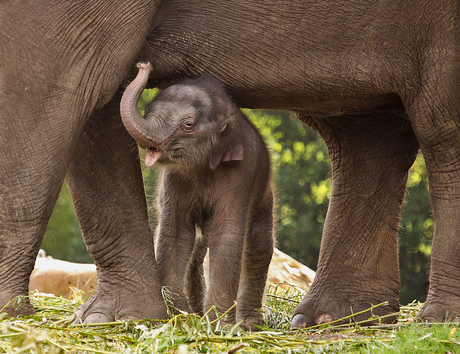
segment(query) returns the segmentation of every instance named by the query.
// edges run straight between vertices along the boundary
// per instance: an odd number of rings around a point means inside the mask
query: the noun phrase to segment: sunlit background
[[[242,110],[258,128],[265,139],[271,153],[277,192],[277,232],[278,248],[314,270],[316,266],[331,187],[330,163],[325,145],[315,132],[297,120],[292,113],[283,111],[253,110]],[[403,211],[399,241],[402,288],[401,289],[401,303],[406,304],[414,300],[424,301],[428,283],[427,279],[433,224],[429,202],[427,177],[423,157],[419,156],[411,170]],[[42,246],[49,255],[59,259],[88,264],[92,259],[85,248],[69,192],[64,185],[47,229]],[[153,211],[155,196],[156,172],[155,168],[143,170],[147,198],[151,207],[151,226],[155,226],[155,217]],[[156,90],[146,90],[138,103],[142,114],[144,108],[155,94]]]

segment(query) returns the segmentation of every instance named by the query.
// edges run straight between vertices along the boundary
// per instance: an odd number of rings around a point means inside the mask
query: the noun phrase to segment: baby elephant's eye
[[[196,127],[197,121],[193,118],[189,117],[184,119],[180,122],[180,129],[186,133],[190,134],[196,132]]]

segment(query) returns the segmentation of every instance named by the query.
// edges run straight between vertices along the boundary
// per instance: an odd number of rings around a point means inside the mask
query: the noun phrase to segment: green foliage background
[[[272,161],[277,188],[278,224],[277,233],[278,245],[280,249],[315,270],[320,246],[322,230],[327,210],[331,186],[330,164],[325,145],[315,132],[295,118],[292,113],[281,111],[253,110],[242,110],[252,120],[262,133],[272,154]],[[402,285],[401,292],[401,303],[406,304],[413,300],[424,301],[427,288],[428,261],[431,250],[431,241],[433,226],[428,195],[427,176],[423,157],[419,156],[411,170],[408,183],[400,234],[400,260]],[[93,262],[86,250],[67,188],[64,186],[46,232],[42,246],[46,252],[56,258],[77,262]],[[155,169],[144,169],[144,176],[147,198],[152,206],[154,198],[156,175]],[[139,103],[140,113],[155,94],[155,90],[146,90]],[[154,215],[152,211],[152,227],[154,223]]]

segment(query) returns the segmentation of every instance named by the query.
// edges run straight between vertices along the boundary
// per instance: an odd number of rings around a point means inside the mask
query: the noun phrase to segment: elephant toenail
[[[419,317],[418,320],[425,323],[435,323],[440,322],[436,317],[432,316],[422,316],[424,317]]]
[[[291,329],[300,328],[305,328],[307,323],[307,319],[305,315],[301,314],[298,314],[294,315],[291,321]]]
[[[83,324],[83,320],[79,317],[76,317],[74,321],[71,323],[74,325],[78,325]]]
[[[328,323],[333,321],[334,319],[332,315],[330,314],[322,314],[317,318],[316,323],[318,325],[320,325]]]
[[[97,323],[106,322],[111,322],[115,321],[114,316],[108,316],[104,314],[100,313],[93,313],[91,314],[85,318],[84,323],[87,324]]]

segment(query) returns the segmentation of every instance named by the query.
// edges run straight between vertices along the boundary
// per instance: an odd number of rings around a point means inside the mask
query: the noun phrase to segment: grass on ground
[[[368,327],[358,323],[345,327],[332,324],[294,331],[290,331],[289,324],[292,312],[303,296],[303,292],[292,287],[282,292],[278,286],[270,286],[267,292],[266,309],[266,317],[267,327],[256,333],[243,332],[237,326],[221,327],[219,318],[212,322],[206,316],[202,317],[191,314],[181,314],[166,321],[153,323],[149,321],[124,321],[87,325],[72,325],[75,311],[82,303],[81,297],[75,296],[70,300],[39,293],[31,295],[30,299],[36,310],[36,315],[20,318],[10,318],[5,315],[0,316],[0,353],[89,353],[109,354],[116,353],[174,353],[178,354],[209,353],[341,353],[460,353],[460,332],[455,324],[420,324],[414,320],[421,303],[414,303],[401,307],[397,324]]]

